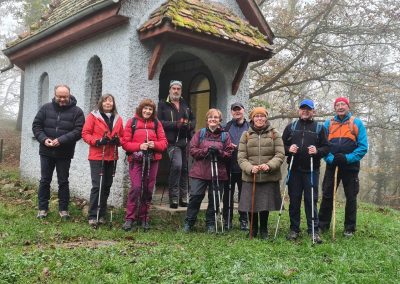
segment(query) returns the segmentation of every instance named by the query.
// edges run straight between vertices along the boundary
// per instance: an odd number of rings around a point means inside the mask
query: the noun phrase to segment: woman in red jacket
[[[134,221],[141,221],[143,228],[146,232],[149,228],[149,218],[148,214],[152,197],[152,193],[155,183],[158,169],[159,161],[162,157],[162,152],[166,150],[168,143],[162,125],[156,118],[156,105],[151,99],[143,99],[140,103],[136,110],[134,118],[128,120],[123,134],[122,143],[123,149],[132,154],[129,157],[129,171],[131,182],[131,188],[128,194],[125,222],[122,228],[126,231],[130,231]]]
[[[97,227],[98,223],[105,224],[105,217],[107,209],[107,201],[115,172],[116,162],[118,159],[118,146],[120,146],[120,138],[123,133],[123,122],[117,111],[114,97],[110,94],[104,94],[99,100],[96,110],[92,111],[87,117],[82,132],[82,138],[89,146],[89,156],[88,158],[90,165],[92,184],[88,216],[90,226]],[[100,187],[100,178],[102,174],[102,183],[101,190],[100,207],[98,212],[98,203]]]

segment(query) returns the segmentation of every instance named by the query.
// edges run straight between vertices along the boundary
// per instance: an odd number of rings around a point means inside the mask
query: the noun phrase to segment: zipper
[[[261,134],[258,134],[258,141],[259,157],[259,163],[258,163],[260,166],[261,162]],[[261,181],[261,170],[259,173],[259,181]]]
[[[57,134],[58,130],[58,127],[60,119],[60,112],[58,112],[57,117],[56,132]]]

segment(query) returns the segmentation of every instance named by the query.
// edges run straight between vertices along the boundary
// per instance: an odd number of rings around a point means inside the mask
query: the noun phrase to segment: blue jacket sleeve
[[[346,154],[346,158],[349,164],[350,163],[354,163],[359,161],[364,157],[368,150],[368,143],[367,132],[365,127],[361,120],[359,118],[355,118],[353,123],[357,126],[358,130],[357,143],[357,147],[352,153]]]
[[[334,157],[334,156],[330,151],[324,158],[325,162],[330,165],[332,164]],[[327,119],[324,124],[324,127],[328,141],[328,145],[329,143],[329,133],[330,119]]]

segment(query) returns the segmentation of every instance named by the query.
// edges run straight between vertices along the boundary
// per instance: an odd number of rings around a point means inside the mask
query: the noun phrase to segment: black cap
[[[235,107],[239,107],[243,109],[244,109],[244,107],[242,103],[236,102],[231,105],[231,109],[232,111]]]

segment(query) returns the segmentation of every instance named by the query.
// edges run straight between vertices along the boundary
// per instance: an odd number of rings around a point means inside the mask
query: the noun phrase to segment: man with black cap
[[[315,109],[314,102],[309,99],[304,99],[299,106],[299,119],[287,125],[283,133],[282,138],[284,142],[285,152],[288,157],[286,162],[290,165],[292,158],[293,161],[288,183],[288,192],[290,200],[289,208],[290,224],[290,231],[287,237],[288,240],[295,240],[299,237],[300,231],[300,212],[302,196],[304,191],[304,202],[307,221],[307,230],[310,236],[313,230],[312,225],[312,206],[314,210],[314,236],[313,243],[322,243],[318,230],[317,204],[318,198],[319,171],[321,158],[328,154],[329,148],[325,131],[322,124],[317,123],[313,118],[315,114]],[[313,196],[314,200],[312,200],[311,189],[314,189]],[[311,170],[311,157],[313,160],[313,167]]]
[[[224,128],[225,131],[229,133],[234,149],[232,156],[227,165],[228,175],[228,182],[225,182],[223,200],[223,209],[224,225],[226,230],[232,229],[233,207],[233,199],[235,190],[235,186],[237,183],[238,191],[238,196],[240,197],[242,186],[242,171],[237,162],[238,146],[242,133],[249,129],[249,124],[244,117],[244,105],[238,102],[236,102],[231,105],[231,110],[232,120],[228,122]],[[248,230],[248,224],[247,213],[239,211],[240,230]]]
[[[190,140],[195,126],[195,118],[188,104],[182,99],[182,82],[175,80],[170,81],[169,94],[165,101],[160,101],[158,105],[158,118],[162,124],[168,141],[168,147],[167,151],[171,164],[169,174],[168,183],[170,207],[174,209],[178,208],[178,204],[182,207],[187,207],[186,199],[188,194],[187,190],[188,176],[187,149],[187,144]]]
[[[324,158],[327,164],[322,186],[322,190],[323,194],[319,212],[319,217],[320,221],[319,225],[320,229],[324,231],[329,229],[332,215],[333,204],[334,178],[336,169],[338,167],[337,184],[342,181],[346,199],[344,229],[344,237],[352,237],[356,229],[357,197],[359,190],[359,180],[358,176],[360,168],[360,161],[368,151],[368,141],[366,129],[362,122],[359,118],[355,118],[350,111],[350,107],[349,100],[344,97],[338,97],[334,103],[334,108],[336,115],[331,119],[326,120],[324,126],[327,130],[327,134],[329,143],[329,154]]]

